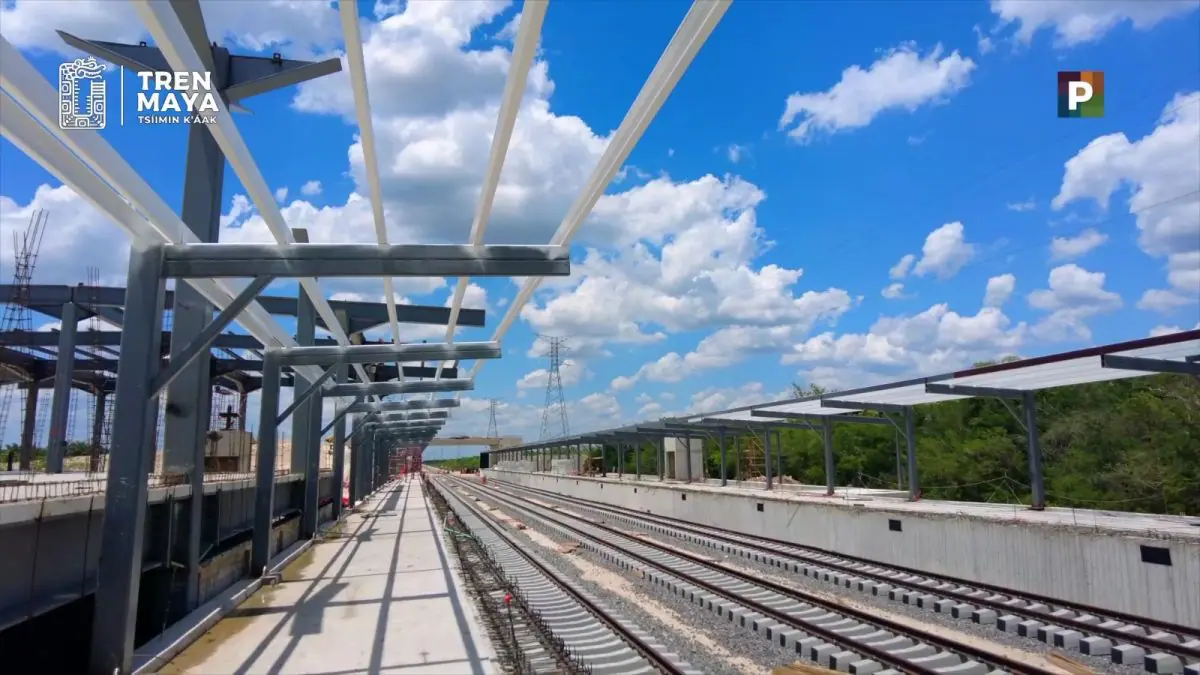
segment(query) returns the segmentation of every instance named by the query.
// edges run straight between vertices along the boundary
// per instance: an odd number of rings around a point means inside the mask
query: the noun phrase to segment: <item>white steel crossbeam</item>
[[[265,179],[241,136],[225,102],[219,97],[215,97],[218,109],[215,124],[209,124],[209,129],[245,188],[271,233],[279,244],[294,243],[294,238]],[[178,72],[206,72],[204,64],[170,4],[151,0],[131,0],[167,62]],[[317,280],[313,278],[301,278],[300,284],[311,299],[315,309],[325,323],[326,328],[339,344],[348,345],[349,340]],[[363,382],[370,381],[362,365],[355,364],[355,370]]]
[[[477,246],[482,244],[488,221],[519,110],[522,98],[548,7],[548,0],[527,0],[523,3],[518,33],[513,50],[496,126],[493,136],[489,159],[470,234],[470,245]],[[469,281],[468,277],[460,277],[457,282],[451,305],[451,310],[446,335],[447,344],[453,341],[458,318]],[[446,361],[441,361],[436,369],[435,380],[440,379]]]
[[[375,141],[369,96],[366,78],[357,0],[340,0],[339,8],[350,78],[355,104],[356,116],[360,131],[360,142],[363,148],[364,159],[375,230],[379,245],[388,243],[377,152]],[[393,278],[385,275],[383,281],[388,316],[392,331],[394,344],[400,344],[400,331],[396,308]],[[397,379],[403,382],[404,376],[402,369],[398,369]]]
[[[598,165],[552,239],[552,245],[569,245],[596,203],[647,128],[698,52],[730,6],[732,0],[695,0],[692,6],[608,145]],[[529,277],[525,282],[493,336],[492,341],[501,341],[542,281],[542,277]],[[476,361],[469,377],[474,380],[485,361]]]

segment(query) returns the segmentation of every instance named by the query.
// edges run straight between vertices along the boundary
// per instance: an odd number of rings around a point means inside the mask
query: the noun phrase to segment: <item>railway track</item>
[[[563,512],[492,489],[484,489],[463,480],[455,484],[518,513],[527,520],[538,521],[580,541],[582,545],[622,567],[638,571],[651,582],[745,627],[804,658],[829,668],[862,674],[891,675],[904,672],[916,675],[983,675],[997,671],[1038,675],[1062,672],[1004,652],[949,638],[940,631],[889,619],[839,602],[828,597],[773,582],[711,560],[590,521],[586,517]]]
[[[502,490],[516,490],[549,501],[585,509],[622,523],[672,537],[786,571],[796,573],[840,587],[935,611],[941,614],[1039,640],[1051,646],[1094,656],[1107,656],[1117,664],[1139,664],[1153,673],[1183,673],[1186,664],[1200,664],[1200,628],[1187,627],[989,585],[833,553],[821,549],[689,523],[681,520],[624,509],[538,489],[505,483]]]
[[[566,647],[587,672],[599,675],[637,675],[645,673],[663,673],[667,675],[702,675],[676,655],[668,652],[646,631],[610,610],[532,554],[490,517],[446,487],[441,477],[429,481],[466,529],[479,540],[518,588],[524,602],[540,616],[547,630]],[[561,669],[546,672],[565,672]]]
[[[587,673],[591,670],[580,662],[566,645],[551,632],[539,613],[531,607],[481,541],[466,530],[438,492],[426,489],[426,493],[442,521],[468,589],[480,608],[488,636],[498,653],[501,672],[517,675],[549,675],[555,673]]]

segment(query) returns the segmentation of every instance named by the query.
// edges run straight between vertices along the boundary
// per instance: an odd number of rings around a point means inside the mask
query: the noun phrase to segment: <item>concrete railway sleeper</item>
[[[984,675],[997,672],[1044,674],[1055,672],[940,635],[936,630],[926,630],[895,622],[798,589],[767,581],[700,557],[636,538],[615,529],[492,490],[483,490],[468,482],[459,481],[473,491],[579,539],[584,546],[626,568],[632,569],[692,602],[756,632],[807,659],[836,670],[867,675],[923,674],[960,675]]]
[[[575,658],[584,663],[597,675],[637,675],[645,673],[664,673],[668,675],[702,675],[699,671],[673,654],[666,652],[650,633],[609,610],[551,567],[542,562],[493,519],[446,487],[442,479],[434,478],[430,482],[465,526],[487,547],[509,578],[515,581],[526,602],[537,611],[553,634],[569,647]]]
[[[710,527],[567,496],[535,488],[505,483],[504,487],[611,517],[615,520],[731,554],[848,589],[910,605],[1039,640],[1051,646],[1094,656],[1108,656],[1116,664],[1142,664],[1147,672],[1165,674],[1200,673],[1200,630],[988,585],[852,557],[777,540]]]
[[[555,636],[539,613],[528,604],[483,543],[467,532],[455,513],[436,490],[427,489],[426,494],[442,519],[465,580],[477,599],[489,637],[501,656],[501,671],[518,675],[547,675],[563,673],[591,673],[590,668],[576,657],[563,641]]]

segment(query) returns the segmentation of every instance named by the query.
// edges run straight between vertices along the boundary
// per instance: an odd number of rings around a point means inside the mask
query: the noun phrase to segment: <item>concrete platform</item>
[[[258,591],[159,672],[166,673],[260,673],[342,675],[389,673],[444,675],[498,673],[494,652],[443,543],[438,523],[417,479],[387,485],[349,516],[338,532],[313,547],[285,569],[280,583]]]
[[[660,515],[824,549],[833,552],[994,585],[1189,626],[1200,625],[1200,521],[1200,517],[1158,515],[1057,508],[1036,512],[1020,505],[925,500],[917,502],[859,490],[848,490],[829,497],[801,489],[771,490],[684,483],[626,476],[622,479],[521,472],[485,470],[488,479],[514,483]]]

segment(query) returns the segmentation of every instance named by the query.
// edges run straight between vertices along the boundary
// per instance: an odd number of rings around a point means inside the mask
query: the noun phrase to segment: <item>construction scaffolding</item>
[[[48,211],[38,210],[31,214],[29,222],[24,232],[13,232],[14,269],[13,278],[13,297],[3,299],[6,304],[0,322],[0,331],[32,333],[32,311],[28,308],[29,290],[49,215]],[[29,396],[27,391],[20,394],[22,431],[21,435],[20,470],[30,470],[30,463],[35,448],[39,446],[40,433],[35,431],[42,426],[41,395]],[[22,386],[18,383],[0,387],[0,439],[6,438],[9,412],[12,408],[12,397]],[[12,373],[27,386],[36,387],[38,383],[27,374],[13,368]],[[31,400],[37,408],[34,412],[33,426],[34,436],[29,435],[30,429],[25,429],[30,417],[28,407]],[[14,351],[32,355],[33,351],[27,347],[13,346]]]

